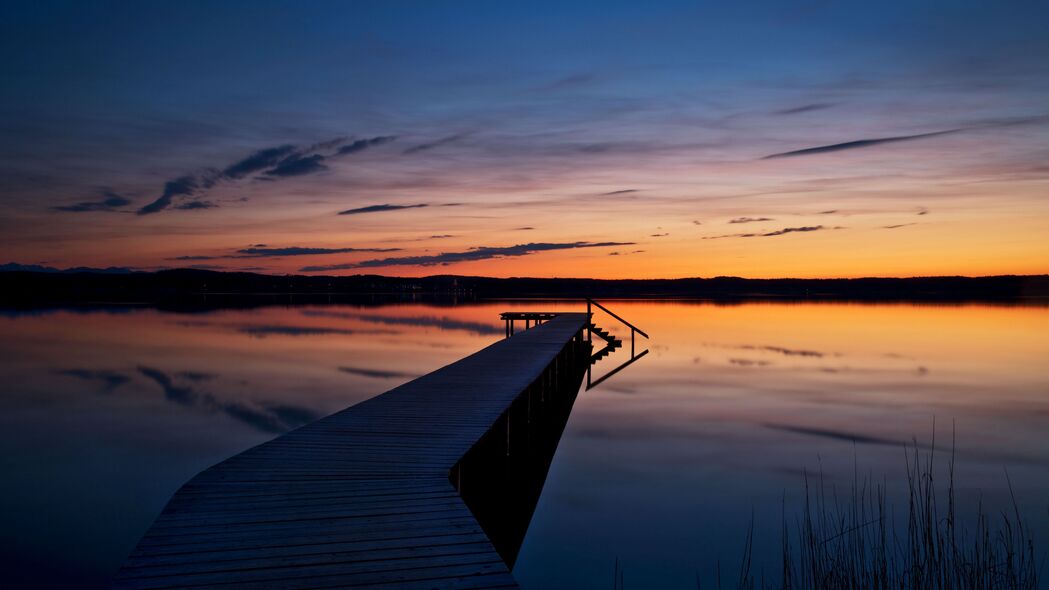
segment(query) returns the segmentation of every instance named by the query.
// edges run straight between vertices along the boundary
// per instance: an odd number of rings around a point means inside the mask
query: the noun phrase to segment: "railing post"
[[[587,311],[587,341],[588,343],[592,341],[592,333],[591,326],[593,325],[592,320],[591,301],[590,297],[586,299]]]

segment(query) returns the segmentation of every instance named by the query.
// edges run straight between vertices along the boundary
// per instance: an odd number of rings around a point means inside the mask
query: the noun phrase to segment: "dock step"
[[[622,341],[614,336],[609,332],[592,323],[591,322],[588,326],[589,331],[594,335],[596,335],[610,344],[621,345]]]
[[[592,355],[590,359],[591,364],[594,364],[606,357],[622,346],[622,342],[619,340],[615,340],[605,345],[602,349]]]

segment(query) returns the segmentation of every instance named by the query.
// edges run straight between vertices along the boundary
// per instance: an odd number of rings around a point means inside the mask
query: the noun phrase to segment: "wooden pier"
[[[513,509],[506,496],[486,492],[485,471],[509,470],[512,465],[493,470],[481,466],[520,456],[520,448],[535,437],[531,430],[551,398],[570,391],[571,398],[558,403],[554,448],[590,357],[591,347],[583,332],[591,325],[588,312],[545,315],[536,325],[425,376],[232,457],[196,475],[175,494],[117,574],[113,587],[123,589],[198,588],[305,588],[414,589],[517,588],[510,570],[524,532],[518,523],[508,542],[500,542],[491,523]],[[549,460],[535,468],[544,477]]]

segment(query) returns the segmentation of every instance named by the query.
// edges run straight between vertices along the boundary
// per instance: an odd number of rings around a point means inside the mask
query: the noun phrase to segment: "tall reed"
[[[848,590],[1025,590],[1038,588],[1038,571],[1032,539],[1022,518],[1006,471],[1012,506],[992,519],[980,503],[968,527],[959,517],[955,494],[955,464],[953,448],[943,482],[936,479],[935,445],[922,457],[916,445],[905,454],[908,486],[907,526],[898,525],[886,498],[886,486],[859,479],[855,471],[850,491],[845,498],[829,492],[822,474],[814,484],[806,475],[804,509],[791,527],[784,515],[781,582],[777,585],[755,580],[750,571],[752,533],[748,531],[738,589],[766,588]]]

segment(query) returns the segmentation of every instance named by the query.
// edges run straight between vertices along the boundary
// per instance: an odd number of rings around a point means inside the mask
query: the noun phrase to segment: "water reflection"
[[[989,514],[1010,505],[1006,468],[1043,553],[1049,545],[1049,436],[1049,375],[1043,359],[1049,358],[1049,312],[1043,307],[947,306],[758,303],[732,306],[647,302],[615,302],[614,309],[654,335],[649,357],[601,386],[579,395],[514,571],[525,588],[610,588],[613,562],[618,558],[627,587],[695,588],[697,576],[704,587],[716,587],[715,568],[720,564],[726,584],[739,564],[750,520],[755,522],[755,573],[778,576],[781,523],[804,507],[804,475],[822,474],[829,485],[845,493],[856,474],[887,484],[905,514],[904,442],[930,450],[935,427],[941,465],[947,464],[952,429],[956,431],[957,481],[961,513],[971,516],[979,499]]]
[[[549,367],[511,406],[480,441],[453,467],[450,479],[504,561],[512,568],[515,563],[545,483],[548,471],[582,383],[583,377],[590,367],[591,345],[580,340],[569,344],[556,366]]]
[[[386,326],[362,318],[310,315],[310,311],[361,313],[353,307],[257,307],[166,312],[140,307],[23,310],[0,314],[0,462],[0,561],[5,587],[102,588],[175,489],[201,469],[285,431],[378,394],[424,372],[435,370],[493,341],[473,331],[421,328],[401,319],[443,317],[448,308],[425,305],[371,306],[368,315],[392,319]],[[454,317],[464,324],[489,325],[497,333],[497,310],[456,309]]]
[[[696,574],[711,588],[714,563],[726,570],[738,562],[748,523],[755,518],[755,565],[774,577],[783,507],[800,505],[804,473],[822,472],[829,483],[847,486],[856,470],[896,488],[903,473],[903,442],[930,448],[934,421],[942,443],[956,429],[958,495],[963,515],[980,497],[990,514],[1010,502],[1002,469],[1007,469],[1022,510],[1031,518],[1039,548],[1048,547],[1049,460],[1049,310],[1045,307],[964,305],[752,304],[729,305],[617,301],[612,308],[653,335],[646,358],[576,398],[513,569],[525,588],[607,588],[617,556],[629,587],[695,588]],[[383,305],[374,300],[362,305],[259,306],[164,311],[131,306],[93,309],[0,312],[0,474],[0,562],[8,587],[102,587],[172,492],[194,473],[287,429],[345,407],[465,356],[503,336],[498,313],[510,308],[549,310],[551,302],[455,306],[406,303]],[[603,374],[630,357],[622,348],[595,367]],[[566,303],[552,306],[579,311],[581,305]]]

